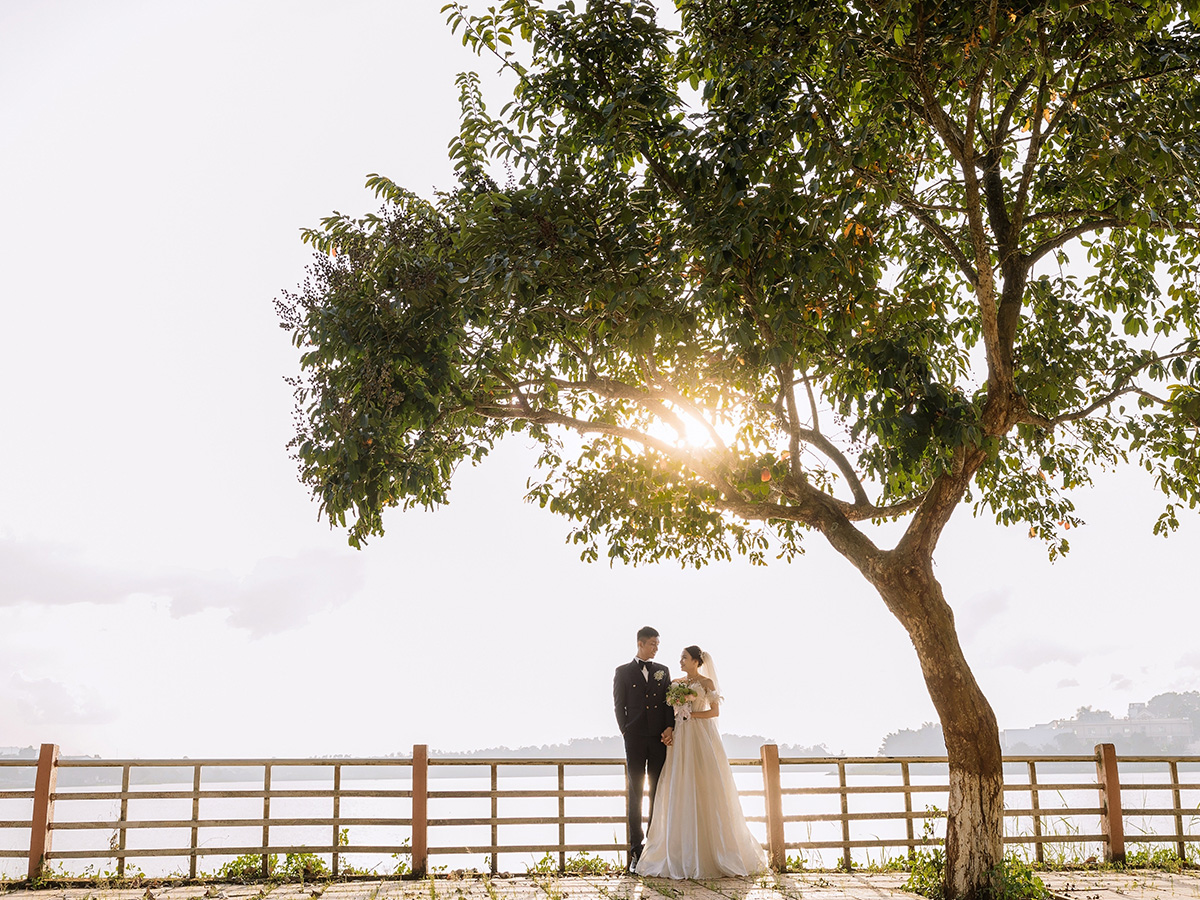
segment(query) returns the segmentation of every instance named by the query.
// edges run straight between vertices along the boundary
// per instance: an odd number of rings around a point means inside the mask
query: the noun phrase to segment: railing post
[[[559,871],[565,873],[566,869],[566,855],[565,846],[566,842],[565,807],[565,764],[560,761],[557,767],[558,785],[558,825],[559,847]]]
[[[127,831],[126,824],[128,820],[128,807],[130,787],[130,765],[126,764],[122,768],[121,795],[119,816],[120,820],[117,849],[121,852],[117,859],[117,878],[124,878],[126,865],[124,852],[127,847]]]
[[[1170,760],[1168,764],[1172,790],[1177,855],[1181,861],[1186,861],[1187,857],[1182,814],[1182,804],[1179,783],[1179,774],[1176,760]]]
[[[196,878],[198,870],[198,835],[200,815],[200,793],[202,777],[202,765],[194,765],[193,778],[192,807],[192,825],[190,837],[189,878]]]
[[[334,849],[332,855],[332,873],[335,878],[339,875],[340,867],[340,855],[339,851],[341,834],[340,819],[341,764],[335,764],[333,768],[333,783],[332,816],[333,820],[332,831],[332,845]]]
[[[1040,803],[1035,761],[1031,759],[1027,763],[1031,802],[1033,833],[1036,840],[1035,847],[1035,859],[1039,864],[1044,863],[1044,846],[1042,840],[1042,827],[1040,809]]]
[[[786,868],[786,854],[782,805],[781,780],[778,746],[774,744],[763,744],[760,749],[764,794],[769,863],[774,871],[783,872]]]
[[[907,854],[910,859],[915,856],[915,846],[914,823],[912,813],[912,795],[909,762],[901,762],[902,784],[904,788],[904,798],[906,821]]]
[[[842,868],[847,872],[852,871],[852,856],[850,842],[850,831],[846,771],[846,765],[844,761],[838,760],[838,768],[840,791],[843,850]]]
[[[53,821],[54,795],[56,785],[59,748],[57,744],[41,744],[35,783],[28,863],[28,879],[33,880],[42,874],[46,854],[51,851],[52,837],[50,826]]]
[[[411,821],[412,837],[411,842],[412,872],[415,877],[424,877],[427,871],[428,855],[428,845],[427,841],[428,827],[428,746],[423,744],[413,746],[412,767],[412,808]]]
[[[491,827],[490,834],[492,850],[490,856],[490,874],[496,875],[498,870],[498,854],[495,848],[498,846],[498,827],[496,821],[498,817],[498,766],[494,761],[490,767],[490,777]]]
[[[269,827],[271,782],[272,770],[271,763],[266,763],[264,767],[263,822],[262,836],[263,852],[261,862],[263,879],[269,878],[271,874],[269,847],[270,847]]]
[[[1115,746],[1109,742],[1095,745],[1097,775],[1097,779],[1101,803],[1101,830],[1104,836],[1105,845],[1104,849],[1106,863],[1125,863],[1125,853],[1121,794]]]

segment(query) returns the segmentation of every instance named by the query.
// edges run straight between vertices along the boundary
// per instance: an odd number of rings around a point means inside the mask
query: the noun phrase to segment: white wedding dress
[[[635,869],[639,875],[686,879],[697,879],[756,874],[767,870],[767,855],[746,824],[731,769],[721,741],[715,718],[684,718],[677,714],[673,737],[659,781],[647,840]],[[698,682],[691,682],[699,697],[691,703],[695,712],[710,709],[710,696]]]

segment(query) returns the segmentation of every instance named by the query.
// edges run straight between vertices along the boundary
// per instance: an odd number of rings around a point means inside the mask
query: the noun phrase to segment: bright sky
[[[521,501],[532,453],[519,439],[458,478],[451,507],[433,514],[391,514],[388,535],[359,553],[319,521],[287,455],[296,356],[276,320],[271,300],[300,281],[309,255],[297,235],[332,210],[361,214],[376,206],[362,181],[376,171],[422,193],[453,184],[444,149],[457,124],[456,72],[491,68],[465,51],[442,24],[441,0],[171,3],[10,0],[0,5],[0,404],[0,747],[57,741],[65,752],[145,756],[379,754],[426,742],[436,749],[534,745],[616,733],[609,693],[613,668],[633,656],[635,629],[648,622],[663,632],[660,659],[676,670],[679,648],[695,642],[714,653],[726,694],[722,730],[873,754],[886,732],[934,718],[908,638],[858,574],[813,538],[806,558],[756,571],[739,561],[696,571],[584,565],[563,541],[567,523]],[[1021,727],[1095,704],[1123,715],[1126,703],[1163,691],[1200,689],[1194,566],[1200,522],[1194,513],[1168,542],[1149,536],[1159,502],[1141,473],[1125,471],[1077,498],[1088,527],[1072,534],[1073,553],[1051,566],[1040,544],[960,512],[937,553],[938,573],[955,608],[968,655],[1004,727]]]

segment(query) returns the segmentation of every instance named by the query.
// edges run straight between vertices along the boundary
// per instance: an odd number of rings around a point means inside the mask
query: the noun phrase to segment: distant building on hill
[[[1000,736],[1004,752],[1015,755],[1025,752],[1040,752],[1071,753],[1090,752],[1096,743],[1115,743],[1119,752],[1144,751],[1183,752],[1192,748],[1198,735],[1192,717],[1158,715],[1145,703],[1130,703],[1125,717],[1117,718],[1107,711],[1082,707],[1073,718],[1056,720],[1021,729],[1005,729]]]

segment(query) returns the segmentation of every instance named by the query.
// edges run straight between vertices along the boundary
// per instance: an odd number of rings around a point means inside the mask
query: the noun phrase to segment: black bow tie
[[[649,661],[645,661],[635,658],[635,665],[646,668],[648,670],[654,665]]]

